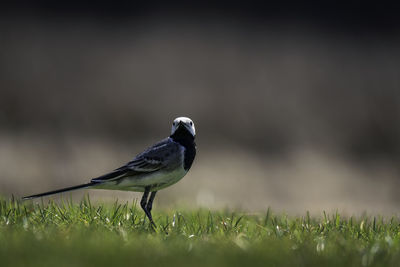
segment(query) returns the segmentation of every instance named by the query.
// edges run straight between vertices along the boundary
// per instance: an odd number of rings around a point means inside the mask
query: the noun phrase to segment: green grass
[[[134,204],[122,203],[92,205],[86,197],[81,203],[63,202],[57,204],[50,202],[35,204],[28,202],[23,203],[10,200],[0,200],[0,266],[189,266],[202,266],[206,265],[221,266],[398,266],[400,261],[400,221],[397,217],[390,218],[372,217],[344,218],[337,214],[323,214],[319,217],[312,217],[307,214],[300,217],[292,217],[284,215],[276,215],[269,210],[259,214],[253,215],[225,210],[220,211],[196,210],[154,210],[153,214],[158,227],[154,232],[144,218],[144,213]]]

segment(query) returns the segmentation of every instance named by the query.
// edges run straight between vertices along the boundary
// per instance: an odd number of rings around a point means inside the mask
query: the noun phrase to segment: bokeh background
[[[281,212],[296,213],[330,211],[338,211],[349,214],[371,213],[392,214],[399,212],[400,160],[400,33],[397,7],[348,1],[345,5],[319,6],[287,1],[283,3],[241,2],[223,3],[193,2],[189,5],[177,2],[143,3],[124,1],[111,4],[95,4],[61,1],[55,3],[19,1],[2,6],[0,21],[0,194],[6,197],[13,195],[17,197],[81,183],[120,166],[152,143],[169,135],[172,120],[178,116],[189,116],[194,120],[197,130],[198,155],[190,173],[176,185],[160,192],[155,205],[159,207],[192,206],[196,207],[241,209],[251,212],[263,211],[268,207]],[[139,199],[139,193],[89,190],[90,198],[104,201]],[[71,193],[75,199],[81,199],[85,191]]]

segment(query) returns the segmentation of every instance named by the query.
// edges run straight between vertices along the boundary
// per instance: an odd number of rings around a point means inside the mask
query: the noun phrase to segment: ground
[[[31,203],[4,199],[0,201],[0,265],[5,266],[203,266],[392,266],[397,266],[400,259],[400,220],[396,217],[375,217],[366,215],[359,217],[343,217],[340,213],[311,216],[307,213],[302,216],[293,217],[268,210],[262,213],[254,214],[228,210],[212,211],[197,209],[154,210],[153,215],[158,228],[152,229],[139,206],[134,203],[92,204],[87,197],[79,203],[69,201]]]

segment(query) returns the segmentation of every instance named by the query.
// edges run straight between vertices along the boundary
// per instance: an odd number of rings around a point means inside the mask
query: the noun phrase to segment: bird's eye
[[[193,126],[193,122],[190,122],[190,125]]]
[[[175,126],[175,122],[174,121],[172,125]]]

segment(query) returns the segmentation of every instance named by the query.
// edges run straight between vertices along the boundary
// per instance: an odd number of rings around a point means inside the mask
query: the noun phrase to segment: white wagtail
[[[140,204],[153,226],[154,224],[151,213],[152,205],[157,191],[178,182],[189,170],[192,164],[196,154],[195,133],[195,127],[193,121],[186,117],[178,117],[173,121],[171,135],[167,138],[157,143],[143,152],[137,155],[134,159],[123,166],[109,173],[93,179],[88,183],[61,189],[25,197],[22,199],[31,199],[59,193],[83,188],[120,190],[144,192]],[[151,191],[150,198],[147,197]]]

